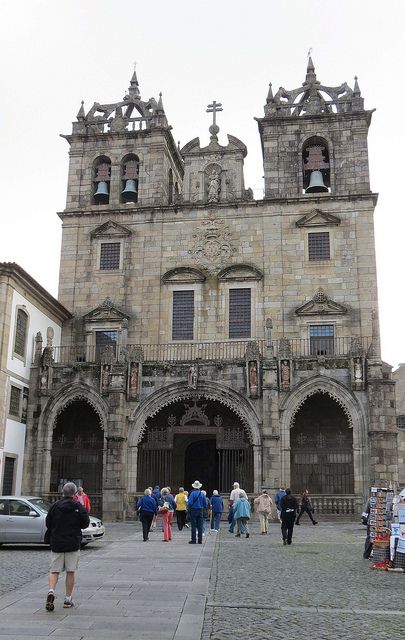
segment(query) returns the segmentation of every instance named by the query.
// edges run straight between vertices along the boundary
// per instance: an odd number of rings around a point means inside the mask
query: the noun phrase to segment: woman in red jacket
[[[89,514],[91,510],[91,508],[90,501],[88,497],[85,493],[83,489],[83,487],[78,487],[78,489],[74,499],[79,502],[85,507],[88,512]]]

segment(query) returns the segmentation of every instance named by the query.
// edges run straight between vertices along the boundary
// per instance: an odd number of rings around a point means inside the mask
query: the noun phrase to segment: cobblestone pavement
[[[370,562],[362,559],[365,528],[356,523],[320,523],[316,527],[303,521],[299,527],[295,527],[292,546],[282,546],[279,524],[271,525],[268,536],[260,536],[255,522],[250,539],[236,538],[228,532],[224,523],[217,545],[202,635],[203,640],[226,640],[237,637],[279,640],[305,635],[320,640],[378,640],[402,640],[405,633],[405,575],[370,570]]]
[[[49,548],[41,545],[5,545],[0,547],[0,596],[28,583],[38,577],[47,573],[49,565]],[[109,543],[126,538],[134,532],[134,526],[138,531],[139,525],[130,523],[108,523],[106,526],[106,533],[103,539],[87,546],[82,550],[82,556],[91,555],[96,550],[108,546]]]

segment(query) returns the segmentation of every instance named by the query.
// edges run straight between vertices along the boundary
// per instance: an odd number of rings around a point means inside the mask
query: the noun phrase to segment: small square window
[[[11,385],[10,396],[9,414],[16,417],[20,417],[20,407],[21,393],[21,389]]]
[[[401,415],[397,416],[397,427],[401,429],[405,429],[405,415]]]
[[[102,243],[100,250],[100,270],[118,270],[120,267],[120,243],[118,242],[116,243]]]
[[[310,325],[310,351],[311,355],[319,356],[324,355],[334,355],[334,325]]]
[[[98,361],[108,352],[112,357],[116,357],[117,353],[118,333],[117,331],[104,330],[106,331],[96,331],[96,360]]]
[[[312,261],[330,260],[330,243],[329,232],[319,232],[315,233],[308,233],[308,252],[309,260]]]

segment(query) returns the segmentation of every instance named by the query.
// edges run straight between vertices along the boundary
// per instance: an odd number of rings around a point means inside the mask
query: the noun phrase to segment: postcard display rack
[[[384,488],[372,487],[370,493],[370,538],[373,544],[373,559],[372,568],[385,570],[390,564],[390,549],[391,527],[393,508],[393,502],[394,492],[389,488]]]

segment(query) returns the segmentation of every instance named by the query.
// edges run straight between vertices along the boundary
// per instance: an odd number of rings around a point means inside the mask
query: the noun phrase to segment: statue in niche
[[[135,398],[138,396],[139,378],[139,362],[131,362],[129,367],[128,386],[128,398]]]
[[[288,360],[283,360],[281,363],[281,384],[283,388],[289,388],[290,384],[290,364]]]
[[[355,360],[354,365],[354,378],[356,382],[361,382],[363,377],[362,370],[361,361],[359,360]]]
[[[188,386],[193,389],[197,389],[198,377],[198,370],[196,365],[191,365],[188,372]]]
[[[217,169],[213,169],[209,176],[208,187],[208,202],[219,202],[220,186],[220,173]]]
[[[104,391],[108,389],[110,385],[111,369],[111,365],[106,364],[102,366],[101,375],[101,390]]]
[[[250,397],[254,398],[258,398],[258,380],[257,361],[251,361],[248,366],[249,376],[249,387]]]

